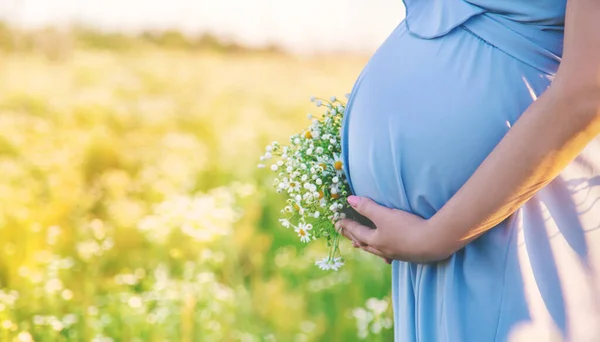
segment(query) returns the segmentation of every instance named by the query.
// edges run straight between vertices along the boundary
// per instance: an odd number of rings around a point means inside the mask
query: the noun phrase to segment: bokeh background
[[[347,264],[338,271],[321,271],[313,264],[326,250],[320,243],[303,245],[294,233],[277,224],[284,199],[272,189],[274,173],[257,167],[265,146],[274,140],[283,142],[309,124],[305,114],[318,111],[309,100],[310,96],[345,95],[370,56],[404,16],[401,0],[309,0],[294,2],[272,0],[152,1],[1,0],[0,5],[0,341],[392,341],[390,267],[380,259],[342,244]]]

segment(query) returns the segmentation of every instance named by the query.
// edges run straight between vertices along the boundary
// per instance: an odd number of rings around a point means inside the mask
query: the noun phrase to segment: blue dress
[[[342,126],[342,155],[345,173],[353,193],[371,198],[381,205],[405,210],[429,219],[461,187],[531,103],[550,85],[561,61],[566,0],[405,0],[407,15],[370,59],[359,76],[351,92]],[[443,262],[422,264],[394,260],[391,266],[395,341],[439,341],[462,342],[511,341],[600,341],[600,139],[596,139],[554,180],[507,219]]]

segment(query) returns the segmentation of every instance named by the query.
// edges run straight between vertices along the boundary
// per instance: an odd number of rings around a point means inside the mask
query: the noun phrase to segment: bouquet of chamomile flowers
[[[302,242],[306,243],[319,239],[325,239],[329,250],[328,256],[314,263],[324,270],[338,270],[344,263],[339,247],[340,234],[336,230],[334,225],[337,220],[346,217],[344,211],[349,208],[346,199],[350,192],[343,168],[343,162],[341,157],[340,130],[345,108],[345,103],[332,96],[329,100],[311,97],[311,101],[318,107],[324,108],[324,113],[317,116],[308,114],[311,125],[301,132],[290,137],[289,144],[285,146],[275,141],[266,147],[266,153],[259,158],[261,162],[258,167],[264,168],[267,161],[276,159],[269,168],[278,174],[274,181],[276,192],[285,194],[287,204],[281,211],[283,217],[278,220],[284,228],[293,228]]]

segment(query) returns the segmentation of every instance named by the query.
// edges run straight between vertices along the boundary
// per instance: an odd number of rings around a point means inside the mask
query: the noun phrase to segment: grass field
[[[108,48],[62,37],[41,40],[26,49],[0,49],[0,341],[352,341],[356,340],[391,341],[390,268],[378,258],[342,245],[347,264],[338,272],[321,272],[312,262],[325,251],[324,245],[303,245],[292,232],[277,225],[282,198],[271,189],[273,173],[256,167],[265,145],[274,140],[282,141],[309,124],[305,113],[316,110],[308,100],[311,95],[340,96],[348,92],[368,57],[336,55],[303,58],[270,51],[203,49],[142,43],[131,48]]]

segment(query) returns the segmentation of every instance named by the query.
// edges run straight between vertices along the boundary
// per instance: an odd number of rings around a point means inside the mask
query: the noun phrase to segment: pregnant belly
[[[392,33],[372,57],[359,77],[351,94],[343,126],[342,143],[348,179],[355,194],[369,197],[384,206],[406,210],[425,217],[433,215],[465,182],[535,98],[545,90],[551,81],[550,77],[495,48],[471,33],[459,27],[442,37],[434,39],[421,39],[413,36],[407,31],[403,22]]]

